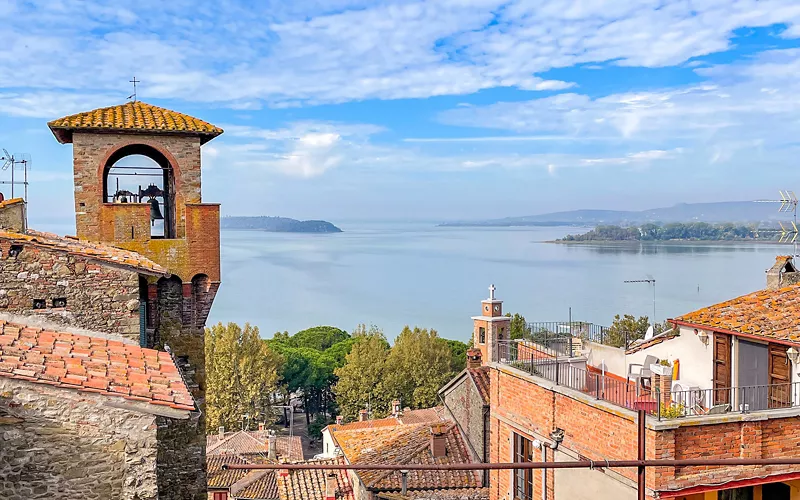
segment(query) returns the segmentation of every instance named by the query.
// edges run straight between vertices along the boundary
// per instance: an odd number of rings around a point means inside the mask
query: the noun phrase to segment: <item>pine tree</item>
[[[361,326],[354,334],[352,349],[346,357],[345,365],[335,370],[338,381],[333,388],[340,413],[347,421],[357,420],[360,409],[366,409],[369,404],[374,417],[382,417],[388,413],[390,399],[386,394],[382,384],[388,351],[388,344],[382,332],[374,327],[367,331]]]

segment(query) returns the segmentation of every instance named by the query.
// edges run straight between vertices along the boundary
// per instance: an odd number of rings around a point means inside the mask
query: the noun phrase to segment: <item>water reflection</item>
[[[707,243],[644,243],[632,242],[630,243],[566,244],[558,244],[567,248],[569,252],[583,252],[587,251],[602,255],[656,255],[660,254],[673,255],[687,254],[692,255],[703,255],[715,253],[745,253],[764,252],[769,253],[782,252],[787,246],[776,244],[754,243],[750,244],[734,243],[729,244]]]

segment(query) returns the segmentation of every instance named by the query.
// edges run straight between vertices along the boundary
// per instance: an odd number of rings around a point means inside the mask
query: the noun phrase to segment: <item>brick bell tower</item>
[[[481,301],[481,316],[472,317],[474,323],[473,340],[474,347],[480,350],[483,364],[499,361],[500,353],[507,349],[505,342],[509,339],[511,318],[503,316],[502,301],[495,298],[496,287],[492,284],[489,288],[490,293],[489,298]]]
[[[81,239],[107,243],[139,253],[162,265],[171,273],[170,277],[140,283],[140,301],[142,305],[141,344],[150,347],[167,343],[175,354],[189,356],[191,364],[201,368],[203,361],[203,330],[220,282],[220,225],[219,204],[201,202],[201,146],[222,133],[221,129],[196,118],[135,100],[121,105],[98,109],[65,117],[49,122],[48,126],[61,144],[73,144],[74,187],[77,236]]]

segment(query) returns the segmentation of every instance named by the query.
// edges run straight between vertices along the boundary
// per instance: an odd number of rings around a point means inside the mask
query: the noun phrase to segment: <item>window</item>
[[[501,326],[500,331],[498,336],[498,340],[501,340],[501,342],[504,338],[505,328]]]
[[[33,299],[33,309],[45,309],[46,307],[46,303],[45,299]]]
[[[533,500],[533,469],[514,469],[514,500]],[[513,463],[533,462],[533,446],[531,441],[524,437],[513,433],[514,441]]]
[[[213,500],[228,500],[228,493],[226,492],[214,492],[213,495]]]
[[[52,299],[52,307],[55,308],[65,308],[67,304],[67,299],[65,298],[56,298]]]
[[[9,250],[9,257],[15,258],[16,257],[21,253],[23,249],[22,245],[11,245],[10,249]]]
[[[484,327],[479,327],[479,343],[484,344],[485,344],[486,340],[486,331]]]

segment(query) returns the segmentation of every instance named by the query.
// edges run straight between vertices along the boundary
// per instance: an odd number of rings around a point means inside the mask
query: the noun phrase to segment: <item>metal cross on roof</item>
[[[494,284],[491,284],[489,288],[490,293],[489,300],[495,300],[495,298],[494,293],[496,289]]]
[[[141,81],[137,80],[135,75],[131,81],[128,81],[133,84],[133,88],[134,90],[133,94],[128,97],[128,99],[133,99],[133,102],[136,102],[137,98],[137,83],[141,83]]]

